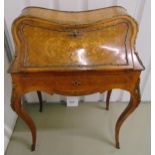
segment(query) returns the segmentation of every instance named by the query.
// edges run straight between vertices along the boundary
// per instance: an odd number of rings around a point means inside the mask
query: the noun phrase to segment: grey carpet
[[[101,103],[81,103],[79,107],[72,108],[68,108],[61,104],[45,104],[42,113],[39,112],[39,108],[37,104],[29,105],[24,106],[28,112],[32,117],[37,127],[37,138],[36,151],[32,152],[30,150],[31,139],[31,135],[27,126],[23,122],[20,118],[18,119],[10,142],[6,151],[5,155],[150,155],[151,150],[150,141],[150,107],[151,109],[150,103],[141,103],[134,113],[132,113],[122,126],[120,134],[120,143],[121,149],[116,149],[115,147],[114,130],[116,121],[119,115],[124,109],[127,105],[124,103],[114,103],[110,104],[110,110],[108,111],[105,110],[105,104]]]

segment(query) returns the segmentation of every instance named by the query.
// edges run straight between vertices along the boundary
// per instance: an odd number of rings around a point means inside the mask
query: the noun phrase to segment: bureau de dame
[[[28,92],[37,91],[43,91],[51,94],[55,93],[65,95],[72,95],[76,96],[108,91],[107,102],[106,106],[108,110],[111,91],[116,88],[128,91],[131,95],[130,101],[127,107],[117,120],[115,130],[116,147],[119,148],[119,131],[124,121],[136,108],[140,102],[140,92],[139,87],[141,71],[145,69],[135,48],[136,39],[138,28],[137,22],[130,16],[124,8],[115,6],[112,7],[94,10],[78,12],[69,12],[52,10],[35,7],[28,7],[23,10],[20,16],[15,19],[12,25],[12,31],[15,47],[15,56],[11,64],[9,71],[12,77],[12,95],[11,104],[12,108],[23,120],[28,126],[32,134],[32,150],[35,150],[36,140],[36,129],[35,124],[32,119],[24,109],[21,103],[21,97]]]

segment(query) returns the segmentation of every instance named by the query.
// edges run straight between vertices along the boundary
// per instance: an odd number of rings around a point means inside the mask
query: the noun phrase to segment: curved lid
[[[125,15],[127,14],[126,10],[123,7],[119,6],[112,6],[114,7],[110,7],[93,10],[83,11],[60,11],[56,10],[48,9],[37,7],[27,7],[24,9],[23,10],[21,16],[28,16],[36,18],[38,18],[54,22],[64,24],[86,24],[93,23],[98,21],[103,20],[120,16]]]

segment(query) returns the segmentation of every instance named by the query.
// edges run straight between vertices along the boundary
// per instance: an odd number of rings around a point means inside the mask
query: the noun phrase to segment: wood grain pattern
[[[36,130],[33,121],[23,109],[20,102],[20,98],[26,93],[34,91],[43,91],[51,94],[56,93],[64,95],[76,96],[99,92],[109,91],[115,88],[126,90],[131,93],[131,101],[128,108],[121,115],[116,124],[116,147],[119,148],[119,133],[121,125],[127,117],[137,106],[140,98],[137,87],[141,72],[144,68],[144,67],[138,55],[135,51],[135,43],[137,32],[137,24],[135,20],[127,14],[127,12],[121,7],[114,7],[92,11],[77,12],[64,12],[38,8],[29,8],[24,9],[24,10],[20,17],[15,20],[13,24],[12,31],[16,48],[16,56],[10,67],[10,72],[12,76],[12,82],[14,86],[13,92],[12,107],[16,112],[28,125],[32,134],[32,150],[34,150],[36,142]]]
[[[80,67],[85,66],[89,66],[93,64],[93,66],[104,65],[127,65],[128,62],[127,51],[126,47],[125,47],[128,29],[128,25],[124,23],[120,23],[119,25],[102,28],[103,27],[95,28],[88,28],[83,30],[75,29],[69,31],[65,30],[64,31],[60,29],[50,30],[40,27],[36,27],[29,25],[24,26],[24,41],[27,48],[26,54],[24,61],[25,62],[24,66],[33,67],[55,67],[53,66],[59,67],[64,66],[68,67],[72,66],[76,67],[76,66],[80,65]],[[36,44],[41,45],[36,48]],[[61,45],[61,54],[59,48]],[[107,59],[103,61],[106,56]],[[104,38],[101,41],[102,36]],[[93,39],[95,35],[95,40]],[[28,34],[32,34],[31,36]],[[118,40],[117,38],[121,38]],[[41,52],[46,51],[48,52]],[[107,45],[110,44],[110,46]]]

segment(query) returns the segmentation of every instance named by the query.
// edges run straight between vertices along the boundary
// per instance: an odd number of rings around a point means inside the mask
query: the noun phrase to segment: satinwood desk
[[[131,112],[133,112],[140,102],[140,93],[139,89],[140,75],[144,67],[135,49],[135,44],[138,26],[135,20],[130,16],[128,14],[124,8],[116,6],[112,7],[94,10],[78,12],[69,12],[52,10],[34,7],[28,7],[23,10],[21,15],[13,22],[12,28],[12,32],[15,45],[15,56],[12,62],[9,70],[11,74],[13,87],[11,104],[12,108],[23,120],[30,128],[32,135],[32,150],[35,150],[36,138],[36,128],[33,121],[21,104],[21,97],[26,93],[36,91],[40,94],[41,90],[50,94],[56,93],[66,95],[85,95],[98,92],[108,91],[106,108],[108,109],[110,96],[112,89],[117,88],[128,91],[131,95],[130,101],[127,107],[117,120],[115,131],[116,147],[119,148],[119,133],[121,125]]]

